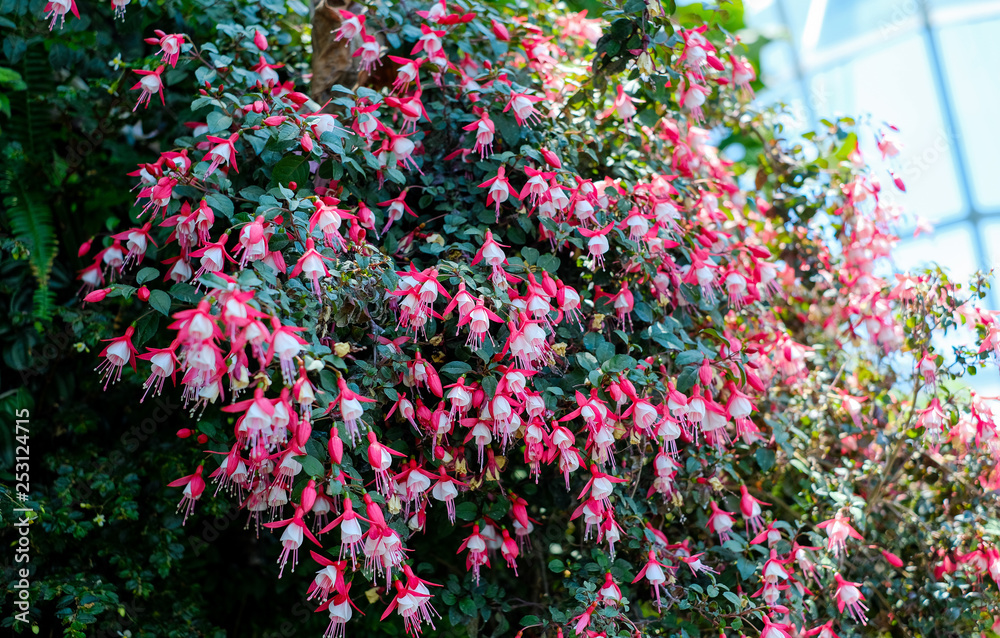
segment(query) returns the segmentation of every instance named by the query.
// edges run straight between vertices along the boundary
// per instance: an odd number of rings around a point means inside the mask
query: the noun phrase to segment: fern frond
[[[41,194],[27,189],[22,181],[10,178],[9,174],[2,185],[6,216],[14,238],[25,246],[29,252],[29,263],[39,288],[34,295],[36,318],[45,319],[50,311],[52,298],[48,287],[53,264],[58,250],[58,246],[52,212]]]

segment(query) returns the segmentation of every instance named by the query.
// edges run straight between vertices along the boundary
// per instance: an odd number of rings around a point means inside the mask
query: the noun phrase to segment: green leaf
[[[554,573],[564,572],[565,566],[562,560],[558,559],[554,559],[548,562],[548,569]]]
[[[521,139],[522,131],[514,118],[506,114],[499,113],[495,115],[491,115],[496,129],[501,135],[504,141],[511,147],[515,147]]]
[[[741,556],[737,558],[737,568],[742,579],[747,579],[757,571],[757,567],[756,563],[749,561]]]
[[[551,274],[555,274],[559,269],[561,262],[559,258],[554,255],[548,254],[539,256],[535,264],[538,267]]]
[[[232,118],[217,111],[210,112],[205,120],[210,133],[215,134],[221,132],[227,132],[232,123]]]
[[[142,269],[137,273],[136,278],[136,282],[139,284],[143,284],[155,278],[159,275],[159,271],[155,268],[147,267]]]
[[[576,353],[577,363],[588,371],[596,370],[599,364],[597,358],[592,354],[588,352]]]
[[[605,370],[612,372],[617,372],[634,368],[636,364],[636,360],[631,356],[623,354],[618,354],[611,358],[604,367]]]
[[[169,316],[172,302],[170,295],[162,290],[153,290],[150,295],[149,302],[150,306],[166,316]]]
[[[766,472],[774,467],[776,455],[774,451],[770,449],[761,447],[756,450],[754,454],[755,460],[762,471]]]
[[[691,350],[679,353],[675,359],[675,365],[682,366],[694,364],[699,364],[704,359],[704,355],[700,351],[694,350]]]
[[[302,466],[304,471],[311,477],[321,477],[325,475],[325,469],[323,463],[312,456],[305,456],[296,457],[296,458]]]
[[[274,167],[272,171],[272,179],[274,183],[284,185],[294,182],[301,184],[307,182],[309,177],[308,162],[310,158],[304,155],[287,155],[278,162]]]
[[[154,336],[159,327],[160,317],[158,314],[150,313],[141,317],[136,321],[135,326],[136,331],[133,342],[136,347],[142,346]]]
[[[211,193],[204,198],[208,204],[214,211],[219,213],[227,218],[231,219],[234,213],[234,205],[231,199],[218,193]]]
[[[698,368],[694,367],[686,367],[678,377],[677,386],[677,390],[683,393],[688,392],[698,380]]]
[[[469,616],[476,616],[477,607],[473,599],[469,598],[463,598],[459,603],[459,609],[465,614]]]
[[[438,372],[458,377],[472,371],[473,368],[467,363],[459,361],[452,361],[439,368]]]
[[[473,503],[468,501],[464,501],[456,505],[456,517],[461,520],[470,521],[475,519],[478,514],[478,507]]]

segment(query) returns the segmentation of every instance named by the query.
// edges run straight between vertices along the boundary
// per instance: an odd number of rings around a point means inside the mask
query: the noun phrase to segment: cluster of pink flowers
[[[271,210],[221,228],[210,197],[252,150],[245,137],[260,130],[293,129],[300,153],[309,157],[327,134],[351,131],[375,158],[380,191],[392,172],[420,173],[424,145],[418,133],[427,122],[422,81],[461,94],[473,114],[463,146],[448,157],[462,169],[495,156],[497,119],[508,113],[523,128],[549,117],[545,103],[561,100],[563,49],[535,26],[490,21],[489,30],[502,42],[520,34],[519,64],[540,78],[541,89],[520,86],[511,71],[494,69],[488,60],[448,54],[448,38],[481,18],[440,1],[421,13],[420,38],[407,57],[391,56],[397,70],[389,95],[379,102],[361,98],[342,118],[320,112],[260,54],[253,100],[225,112],[233,125],[210,136],[207,123],[190,123],[199,157],[172,150],[136,171],[144,225],[117,234],[80,275],[90,303],[103,300],[112,289],[104,281],[143,263],[155,226],[170,229],[164,247],[177,244],[163,280],[209,287],[195,307],[173,312],[171,344],[138,355],[132,329],[109,343],[99,369],[108,384],[139,357],[151,363],[145,392],[159,393],[179,373],[183,399],[194,409],[217,403],[234,418],[235,442],[209,478],[236,495],[257,525],[282,530],[279,564],[294,570],[306,539],[320,549],[325,535],[339,529],[337,559],[309,551],[320,567],[307,593],[331,619],[326,637],[342,636],[353,613],[350,575],[359,572],[394,595],[385,612],[398,614],[411,634],[433,625],[432,584],[414,575],[406,539],[390,523],[398,514],[413,533],[426,530],[428,507],[443,506],[454,526],[459,495],[481,481],[498,481],[508,455],[521,452],[530,477],[561,475],[578,502],[571,519],[582,519],[585,539],[604,543],[612,557],[626,533],[614,509],[632,469],[619,465],[624,447],[650,451],[654,476],[646,496],[670,504],[679,497],[676,479],[689,446],[724,454],[736,444],[766,444],[757,406],[772,386],[804,378],[812,351],[792,338],[774,312],[743,322],[740,314],[772,298],[793,295],[803,282],[769,251],[763,200],[750,207],[730,167],[698,125],[713,83],[747,92],[755,73],[745,59],[720,54],[699,29],[681,31],[679,107],[685,118],[661,117],[655,126],[638,129],[648,144],[670,155],[673,174],[650,173],[635,181],[584,178],[547,147],[521,149],[532,160],[518,169],[504,163],[479,188],[492,216],[523,215],[557,254],[576,256],[587,275],[612,269],[621,277],[613,289],[579,290],[543,268],[512,267],[500,229],[486,230],[464,270],[402,262],[383,294],[395,314],[395,333],[378,340],[402,368],[386,418],[396,415],[410,424],[422,450],[407,458],[378,434],[364,405],[377,402],[338,370],[336,395],[325,397],[330,465],[294,498],[293,486],[321,404],[317,373],[325,367],[307,333],[240,275],[262,269],[301,284],[323,306],[332,269],[358,251],[369,251],[368,233],[384,235],[414,212],[408,186],[371,208],[336,182],[317,179],[304,211]],[[565,354],[559,327],[610,324],[629,333],[641,299],[680,311],[701,303],[726,304],[725,322],[718,327],[719,353],[689,361],[694,380],[682,388],[676,372],[652,355],[554,403],[535,379]],[[844,187],[843,298],[835,316],[887,351],[899,349],[903,335],[889,299],[906,299],[909,282],[902,280],[889,297],[875,265],[892,250],[891,208],[882,204],[874,177],[862,176]],[[751,544],[766,545],[770,553],[760,572],[765,638],[789,638],[798,631],[781,600],[788,590],[811,596],[806,582],[820,583],[814,552],[765,519],[762,502],[741,485],[740,512]],[[484,571],[503,565],[515,572],[535,530],[527,499],[508,491],[509,521],[480,516],[457,551],[478,583]],[[492,385],[471,372],[444,386],[436,363],[411,344],[425,340],[430,323],[452,319],[471,352],[492,344]],[[649,522],[642,544],[645,561],[634,582],[646,581],[659,606],[683,564],[694,575],[714,571],[687,539],[675,544]],[[918,419],[939,445],[946,437],[999,450],[993,413],[982,403],[950,430],[942,405],[932,401]],[[349,43],[367,71],[383,62],[382,46],[363,15],[344,10],[337,38]],[[859,586],[836,574],[826,588],[842,610],[864,624],[866,608]],[[609,572],[585,612],[573,620],[576,634],[587,632],[598,606],[618,606],[623,595]],[[845,515],[822,522],[833,558],[862,538]],[[635,129],[636,103],[620,84],[601,118]],[[737,517],[713,500],[703,512],[708,529],[725,544],[737,528]],[[178,480],[185,517],[206,489],[200,464],[196,473]],[[580,14],[563,22],[567,38],[593,43],[601,24]],[[959,559],[978,572],[999,576],[997,551],[986,546]],[[162,67],[141,72],[139,105],[163,93]],[[164,64],[175,66],[185,37],[157,33]],[[353,454],[374,488],[368,492],[340,469],[345,452]],[[840,405],[860,428],[865,398],[844,391]],[[1000,324],[990,315],[975,317],[991,330],[987,346],[1000,353]],[[926,356],[918,369],[933,384],[936,362]],[[836,637],[829,622],[804,634]],[[417,230],[406,233],[395,255],[404,255]],[[275,238],[302,248],[272,251]],[[193,188],[206,196],[199,201],[180,194]],[[259,125],[242,125],[249,113],[261,116]],[[51,3],[56,16],[76,6]],[[259,31],[255,45],[263,53],[268,44]],[[776,553],[782,540],[791,542],[787,555]],[[476,272],[492,286],[474,286]],[[709,467],[706,481],[721,481]],[[223,93],[208,85],[203,95]]]

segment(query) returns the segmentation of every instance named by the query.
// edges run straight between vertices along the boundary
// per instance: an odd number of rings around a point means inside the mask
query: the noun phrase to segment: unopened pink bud
[[[540,152],[547,164],[553,167],[558,169],[562,167],[561,161],[557,155],[553,152],[547,149],[541,149]]]
[[[91,292],[84,297],[83,301],[89,303],[97,302],[101,301],[108,295],[111,290],[109,287],[104,289],[98,289]]]
[[[262,31],[256,29],[254,37],[254,44],[259,50],[264,51],[268,49],[268,45],[267,40],[265,36]]]
[[[508,30],[506,26],[494,19],[491,19],[491,24],[493,32],[497,39],[505,42],[510,40],[510,35]]]

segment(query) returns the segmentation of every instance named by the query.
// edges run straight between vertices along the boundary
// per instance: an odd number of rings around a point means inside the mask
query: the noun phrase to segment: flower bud
[[[202,445],[206,444],[208,441],[208,436],[205,434],[200,434],[197,438],[197,442]]]
[[[104,289],[98,289],[91,292],[86,295],[83,300],[84,302],[89,303],[97,302],[101,301],[108,295],[111,290],[109,287]]]
[[[254,37],[254,44],[259,50],[264,51],[268,49],[268,44],[265,36],[262,31],[256,29]]]
[[[540,152],[547,164],[554,168],[558,169],[562,167],[561,161],[557,155],[553,152],[547,149],[540,149]]]
[[[176,433],[176,437],[184,439],[189,438],[192,434],[192,430],[187,428],[181,428]]]
[[[88,253],[91,249],[94,238],[91,238],[81,244],[78,250],[78,257],[82,257]]]
[[[150,292],[147,286],[141,286],[137,292],[137,296],[141,301],[146,302],[150,299]]]
[[[510,40],[510,35],[508,30],[505,25],[499,22],[495,19],[491,20],[492,31],[498,40],[506,42]]]
[[[342,342],[338,342],[333,346],[334,354],[338,357],[343,358],[347,356],[351,351],[351,347],[348,343]]]

